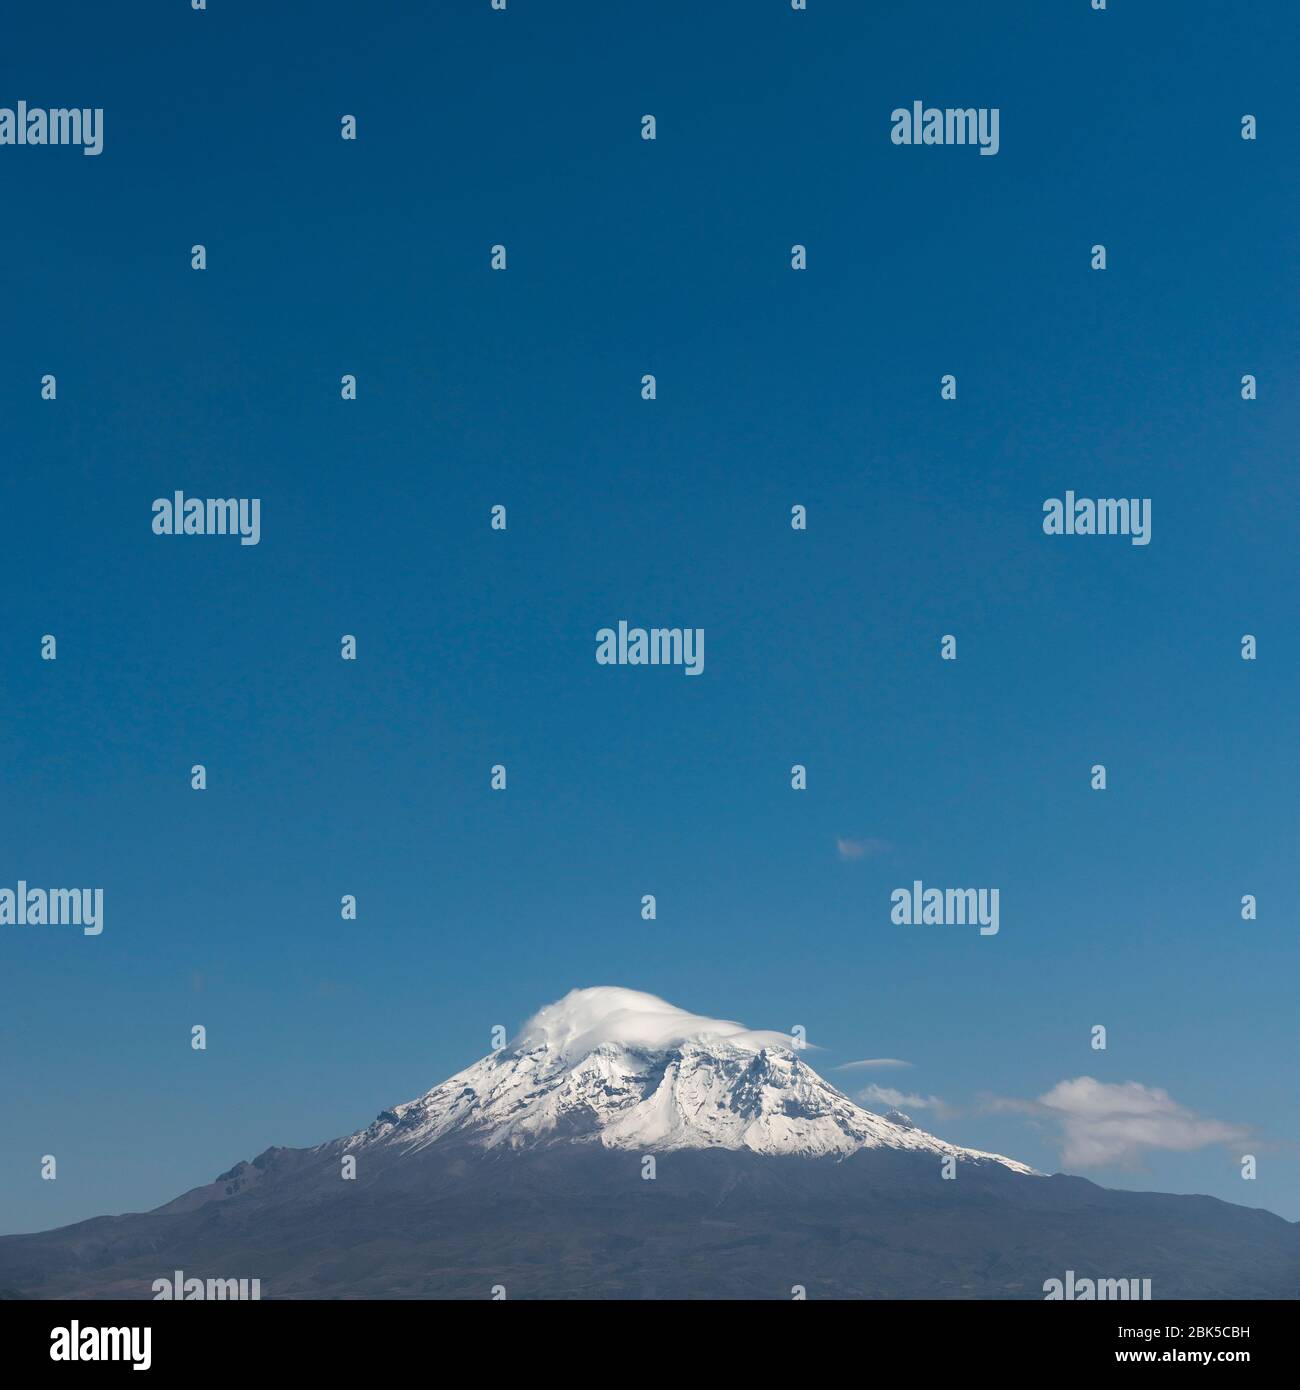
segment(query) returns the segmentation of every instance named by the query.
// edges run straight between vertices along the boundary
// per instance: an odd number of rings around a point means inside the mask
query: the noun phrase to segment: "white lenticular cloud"
[[[568,1059],[576,1059],[607,1043],[636,1048],[667,1049],[689,1040],[724,1038],[735,1045],[752,1047],[756,1052],[764,1047],[792,1048],[791,1035],[769,1030],[753,1030],[740,1023],[692,1014],[648,993],[610,986],[573,990],[562,999],[541,1009],[525,1023],[514,1043],[516,1047],[547,1046]]]
[[[1165,1090],[1136,1082],[1106,1083],[1087,1076],[1062,1081],[1034,1101],[997,1100],[993,1109],[1018,1111],[1057,1123],[1062,1164],[1069,1167],[1139,1166],[1145,1153],[1153,1151],[1189,1152],[1215,1144],[1240,1144],[1249,1140],[1248,1128],[1200,1116],[1175,1101]]]
[[[858,1070],[904,1068],[910,1067],[914,1064],[904,1060],[893,1058],[874,1058],[848,1062],[839,1065],[835,1070]]]

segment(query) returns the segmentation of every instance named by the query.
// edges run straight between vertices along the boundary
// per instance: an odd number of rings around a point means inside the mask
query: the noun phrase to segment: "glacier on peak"
[[[955,1146],[922,1131],[902,1115],[881,1117],[860,1107],[829,1084],[801,1058],[789,1035],[690,1013],[650,994],[617,987],[578,989],[533,1014],[508,1046],[483,1058],[416,1099],[382,1112],[369,1127],[340,1142],[346,1151],[377,1145],[402,1151],[423,1149],[443,1139],[459,1138],[483,1148],[512,1150],[554,1143],[596,1143],[606,1148],[643,1151],[716,1148],[770,1155],[844,1158],[861,1149],[885,1148],[1000,1165],[1028,1175],[1035,1171],[1011,1159]]]

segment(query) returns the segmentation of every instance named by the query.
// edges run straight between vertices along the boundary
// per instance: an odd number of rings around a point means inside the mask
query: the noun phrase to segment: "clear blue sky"
[[[1300,1218],[1296,1082],[1297,643],[1298,7],[1071,0],[889,5],[840,0],[659,3],[257,4],[24,5],[7,23],[0,104],[103,106],[105,152],[1,147],[0,885],[103,886],[105,932],[0,927],[0,1231],[158,1204],[270,1145],[309,1145],[352,1130],[487,1052],[491,1034],[578,985],[620,984],[756,1027],[806,1026],[829,1078],[942,1097],[957,1113],[915,1117],[945,1137],[1058,1169],[1053,1125],[981,1108],[982,1095],[1030,1100],[1070,1077],[1163,1088],[1195,1115],[1250,1128],[1261,1176],[1247,1184],[1221,1146],[1086,1172],[1105,1184],[1208,1193]],[[706,629],[706,673],[597,667],[595,629],[622,619]],[[1001,888],[1001,933],[890,925],[889,891],[913,881]],[[1065,492],[1153,498],[1153,543],[1043,536],[1042,500]],[[262,498],[262,544],[152,535],[150,503],[174,492]],[[889,112],[913,102],[1000,108],[1001,151],[892,146]],[[840,1061],[907,1059],[905,1072],[835,1073]],[[889,848],[845,861],[836,839],[878,840]],[[339,660],[340,634],[358,635],[360,661]]]

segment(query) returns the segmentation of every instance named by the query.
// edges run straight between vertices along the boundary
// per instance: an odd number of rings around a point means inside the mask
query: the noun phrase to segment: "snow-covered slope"
[[[785,1034],[752,1031],[736,1023],[693,1015],[649,994],[613,987],[576,990],[533,1016],[510,1046],[486,1057],[416,1099],[381,1113],[371,1126],[342,1142],[347,1150],[380,1146],[404,1151],[422,1149],[452,1135],[488,1148],[583,1142],[642,1152],[718,1148],[784,1155],[845,1157],[860,1149],[881,1147],[1001,1164],[1023,1174],[1035,1171],[1011,1159],[953,1146],[916,1128],[904,1115],[881,1117],[857,1106],[812,1070]]]

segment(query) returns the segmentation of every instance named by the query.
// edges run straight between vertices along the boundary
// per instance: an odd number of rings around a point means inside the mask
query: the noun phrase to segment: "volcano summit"
[[[862,1149],[892,1148],[912,1154],[1000,1164],[1025,1175],[1034,1171],[1009,1159],[962,1149],[864,1110],[837,1091],[801,1060],[789,1037],[687,1013],[651,995],[617,987],[576,990],[529,1019],[511,1047],[486,1057],[415,1100],[383,1112],[367,1130],[338,1143],[359,1155],[386,1145],[408,1153],[456,1136],[488,1148],[519,1149],[562,1142],[641,1152],[724,1149],[770,1155],[843,1158]]]
[[[1108,1191],[1075,1177],[1041,1175],[1012,1159],[958,1147],[919,1130],[904,1114],[877,1115],[856,1105],[815,1073],[788,1037],[686,1012],[646,993],[605,986],[574,991],[530,1018],[513,1041],[422,1095],[380,1112],[369,1126],[311,1149],[272,1148],[152,1212],[91,1220],[50,1232],[0,1238],[0,1293],[18,1297],[152,1297],[155,1282],[183,1269],[197,1286],[239,1275],[259,1279],[262,1297],[488,1298],[502,1288],[509,1298],[788,1298],[797,1286],[816,1298],[1040,1298],[1064,1269],[1095,1280],[1122,1269],[1150,1282],[1153,1298],[1282,1298],[1300,1295],[1300,1233],[1280,1217],[1202,1197]]]

